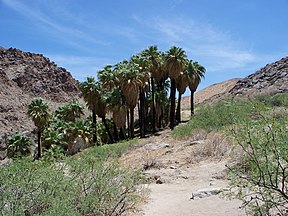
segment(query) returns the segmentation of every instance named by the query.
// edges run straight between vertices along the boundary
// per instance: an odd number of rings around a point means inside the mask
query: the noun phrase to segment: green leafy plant
[[[238,145],[240,145],[244,153],[243,156],[238,164],[229,168],[232,181],[231,182],[231,189],[235,189],[233,194],[239,199],[243,201],[243,205],[249,208],[254,215],[269,215],[276,212],[283,216],[288,210],[288,140],[287,119],[279,121],[262,116],[264,118],[256,123],[246,125],[233,130],[233,135],[236,140]]]
[[[31,149],[32,142],[31,138],[24,135],[18,132],[16,132],[9,137],[7,141],[7,153],[8,157],[13,158],[17,157],[26,156],[30,154],[31,153]]]
[[[101,147],[93,147],[75,157],[63,157],[62,160],[46,160],[33,161],[27,158],[13,160],[13,162],[0,168],[0,204],[1,214],[6,215],[110,215],[112,216],[121,215],[134,208],[136,203],[139,198],[139,185],[142,179],[139,171],[130,171],[120,167],[117,162],[118,156],[122,154],[134,142],[128,142],[117,145],[109,145]],[[43,158],[45,159],[45,152]]]

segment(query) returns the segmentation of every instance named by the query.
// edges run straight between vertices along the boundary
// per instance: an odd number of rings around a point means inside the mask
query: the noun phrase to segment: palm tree
[[[55,112],[56,117],[65,121],[75,121],[76,118],[80,118],[83,114],[84,115],[83,111],[85,107],[83,107],[85,106],[78,101],[79,100],[74,99],[72,100],[64,105],[64,106],[58,108]]]
[[[102,122],[105,127],[107,133],[111,142],[113,143],[114,141],[114,139],[110,131],[109,127],[107,123],[106,117],[107,109],[107,93],[105,88],[101,85],[103,84],[98,82],[97,84],[97,88],[99,93],[99,95],[97,99],[97,102],[96,113],[102,120]]]
[[[175,126],[175,103],[176,87],[176,83],[175,79],[180,75],[180,73],[184,71],[187,60],[187,57],[184,50],[182,48],[173,46],[169,50],[166,55],[166,63],[167,71],[168,71],[171,82],[170,97],[170,103],[171,101],[170,108],[170,123],[169,127],[173,130]]]
[[[109,91],[111,91],[113,87],[119,85],[119,75],[117,70],[111,65],[106,65],[103,70],[98,71],[97,76],[99,81],[103,87]]]
[[[163,70],[160,70],[161,60],[161,54],[158,49],[157,46],[150,46],[145,50],[141,53],[147,58],[148,61],[149,69],[148,69],[151,73],[151,80],[152,100],[152,121],[153,133],[157,132],[156,131],[156,115],[155,96],[155,87],[154,78],[159,83],[163,76]]]
[[[182,96],[185,92],[188,85],[188,81],[187,77],[182,71],[179,76],[176,79],[176,87],[178,91],[179,95],[178,98],[178,102],[176,112],[176,121],[179,123],[181,123],[181,100]]]
[[[142,79],[143,74],[140,73],[138,65],[137,65],[131,61],[129,62],[123,62],[120,66],[119,64],[118,70],[120,70],[121,78],[121,84],[120,86],[124,96],[126,102],[129,107],[130,113],[130,123],[129,127],[130,135],[133,139],[134,135],[134,109],[136,106],[138,102],[140,92],[140,88],[143,84]]]
[[[30,154],[30,147],[32,143],[32,141],[30,137],[26,136],[25,135],[18,132],[17,132],[13,134],[7,139],[7,156],[10,158],[12,158],[20,156],[25,156]]]
[[[191,115],[195,114],[194,113],[194,94],[196,91],[198,86],[201,81],[201,78],[204,78],[204,73],[205,75],[206,70],[203,66],[198,63],[198,62],[190,60],[188,64],[187,68],[185,72],[188,79],[189,88],[191,92],[190,104],[191,110]]]
[[[80,84],[80,88],[82,92],[83,97],[86,102],[88,107],[92,112],[92,118],[93,136],[93,142],[97,144],[97,123],[96,114],[97,102],[97,98],[99,98],[99,93],[97,89],[96,81],[94,77],[87,77],[87,80],[83,82]]]
[[[41,98],[37,98],[33,100],[32,101],[28,106],[28,116],[31,117],[34,123],[37,128],[38,142],[38,158],[41,158],[42,149],[41,140],[41,136],[43,131],[46,127],[48,124],[50,117],[50,111],[47,103]]]
[[[120,138],[124,139],[125,137],[124,130],[126,123],[126,116],[127,108],[125,102],[123,93],[120,87],[115,87],[109,92],[108,93],[107,98],[106,102],[107,100],[108,109],[112,111],[112,117],[115,124],[115,128],[118,129],[116,128],[120,129],[120,134],[122,137]],[[117,130],[114,131],[117,138],[118,135]]]

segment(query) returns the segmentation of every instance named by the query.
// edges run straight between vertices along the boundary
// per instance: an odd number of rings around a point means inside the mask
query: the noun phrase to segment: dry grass
[[[159,155],[157,153],[150,150],[151,151],[147,150],[144,150],[142,155],[142,159],[143,169],[146,170],[154,168],[158,168],[157,169],[161,168],[161,163],[159,159]]]
[[[191,146],[191,147],[185,159],[187,163],[198,163],[201,161],[213,158],[214,159],[221,159],[224,157],[228,157],[230,154],[232,150],[232,146],[223,135],[219,133],[212,132],[203,136],[204,132],[200,137],[204,137],[207,138],[203,140],[198,144]]]

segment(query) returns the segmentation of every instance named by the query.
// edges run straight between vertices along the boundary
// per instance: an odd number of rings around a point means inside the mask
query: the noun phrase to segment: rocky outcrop
[[[79,84],[66,69],[59,67],[41,54],[34,54],[29,52],[25,52],[12,48],[8,49],[0,48],[0,159],[4,158],[2,153],[5,148],[3,138],[8,135],[17,131],[31,131],[34,127],[33,123],[27,116],[27,104],[29,104],[33,98],[38,97],[44,98],[52,109],[56,109],[60,105],[68,101],[73,98],[79,98],[80,93],[79,88]]]
[[[33,54],[29,52],[24,52],[17,49],[9,48],[11,49],[5,49],[1,48],[0,51],[0,76],[4,81],[9,82],[9,85],[15,85],[20,88],[23,92],[27,93],[33,96],[40,96],[44,98],[51,99],[56,102],[62,102],[66,101],[73,96],[77,96],[79,93],[78,83],[65,68],[59,67],[53,62],[52,62],[47,58],[40,54]]]
[[[247,95],[270,94],[288,91],[288,57],[286,57],[276,62],[271,64],[267,64],[267,65],[256,72],[243,79],[239,80],[233,88],[228,92],[234,95]]]

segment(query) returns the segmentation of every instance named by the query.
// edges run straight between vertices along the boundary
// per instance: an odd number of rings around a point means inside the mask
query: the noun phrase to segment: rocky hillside
[[[196,92],[195,97],[195,103],[207,103],[216,102],[223,99],[230,97],[239,96],[254,96],[264,94],[271,94],[284,92],[288,92],[288,56],[280,60],[273,63],[269,64],[252,74],[244,78],[240,79],[237,78],[229,80],[209,86],[200,91]],[[190,97],[185,97],[182,101],[182,107],[190,107]]]
[[[34,97],[43,97],[49,104],[54,109],[62,103],[66,102],[72,98],[78,98],[80,93],[79,88],[79,84],[66,69],[59,67],[41,54],[35,54],[18,50],[12,48],[8,49],[0,48],[0,139],[6,134],[12,133],[16,131],[25,131],[30,130],[34,127],[32,121],[26,116],[27,109],[27,105]]]
[[[234,87],[236,83],[240,80],[239,78],[236,78],[232,79],[215,84],[214,84],[203,89],[195,93],[195,104],[206,103],[212,102],[216,100],[221,98],[224,94],[230,91],[230,89]],[[183,97],[182,102],[182,108],[186,109],[189,108],[190,108],[190,96],[186,96],[188,97]]]
[[[267,65],[256,72],[243,79],[239,80],[233,88],[229,92],[230,94],[235,95],[247,95],[251,96],[261,94],[268,94],[280,92],[284,92],[288,91],[288,57],[286,57],[276,62],[271,64],[267,64]]]

